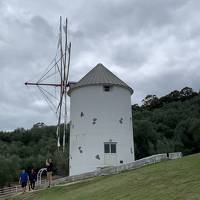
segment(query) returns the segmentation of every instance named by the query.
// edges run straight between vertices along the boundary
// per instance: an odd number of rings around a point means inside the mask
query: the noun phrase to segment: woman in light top
[[[48,187],[50,187],[52,182],[52,177],[53,167],[53,163],[51,158],[50,158],[46,160],[47,174],[47,178],[49,185]]]

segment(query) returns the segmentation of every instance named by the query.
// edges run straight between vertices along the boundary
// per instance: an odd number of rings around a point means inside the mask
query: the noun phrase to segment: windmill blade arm
[[[63,94],[61,94],[60,100],[58,105],[56,109],[56,113],[57,113],[59,109],[62,105],[63,98]]]
[[[23,83],[26,85],[30,85],[43,86],[53,86],[58,87],[62,85],[60,84],[58,84],[54,83],[56,84],[52,83],[41,83],[35,82],[37,83],[33,82],[27,82]]]
[[[71,42],[69,43],[68,54],[68,60],[67,71],[66,80],[65,78],[66,81],[66,85],[68,83],[69,71],[70,64],[71,58]]]

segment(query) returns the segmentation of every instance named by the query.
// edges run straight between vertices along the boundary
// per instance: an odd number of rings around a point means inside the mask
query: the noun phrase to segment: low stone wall
[[[119,166],[109,167],[100,168],[95,171],[82,174],[78,175],[70,176],[59,179],[53,181],[53,185],[56,185],[60,183],[67,182],[71,182],[78,181],[91,178],[98,176],[102,176],[116,174],[121,172],[124,171],[136,169],[141,167],[147,165],[160,162],[168,159],[168,157],[166,153],[162,154],[159,154],[148,157],[138,160],[135,161],[131,163],[125,164]]]
[[[176,153],[172,153],[166,154],[168,153],[159,154],[151,156],[137,160],[131,163],[125,164],[119,166],[109,167],[100,168],[95,171],[82,174],[78,175],[71,176],[65,177],[55,180],[54,180],[52,185],[56,185],[65,182],[65,183],[69,182],[80,181],[86,179],[92,178],[98,176],[103,176],[115,174],[125,171],[131,170],[143,167],[143,166],[152,164],[160,162],[164,160],[172,159],[176,159],[182,157],[182,153],[180,152],[174,152]],[[41,185],[41,187],[45,187],[47,185]]]
[[[168,157],[170,158],[168,159],[173,159],[171,160],[176,159],[183,157],[182,156],[182,152],[175,152],[173,153],[169,153]]]
[[[123,171],[131,170],[139,168],[146,165],[155,163],[159,162],[163,160],[167,160],[168,158],[166,152],[165,154],[161,154],[155,155],[138,160],[135,161],[131,163],[125,164],[119,166],[103,168],[99,170],[96,172],[98,176],[107,175],[116,174]]]

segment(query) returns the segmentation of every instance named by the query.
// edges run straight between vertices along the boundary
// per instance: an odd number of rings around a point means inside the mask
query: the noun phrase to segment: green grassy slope
[[[93,180],[68,186],[58,186],[53,188],[18,196],[11,199],[50,200],[109,200],[113,199],[118,200],[157,200],[200,200],[200,154],[196,154],[194,155],[185,157],[181,159],[170,161],[166,161],[148,166],[135,170],[111,176],[103,177],[98,177]]]

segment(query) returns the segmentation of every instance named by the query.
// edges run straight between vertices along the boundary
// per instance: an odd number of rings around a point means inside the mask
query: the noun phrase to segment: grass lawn
[[[36,200],[105,200],[200,200],[200,154],[196,154],[194,155],[185,157],[177,160],[169,161],[165,161],[160,163],[147,166],[139,169],[110,176],[93,178],[95,179],[89,181],[67,186],[57,186],[53,188],[34,192],[23,195],[19,195],[15,197],[9,198],[10,199],[23,200],[21,199]]]

